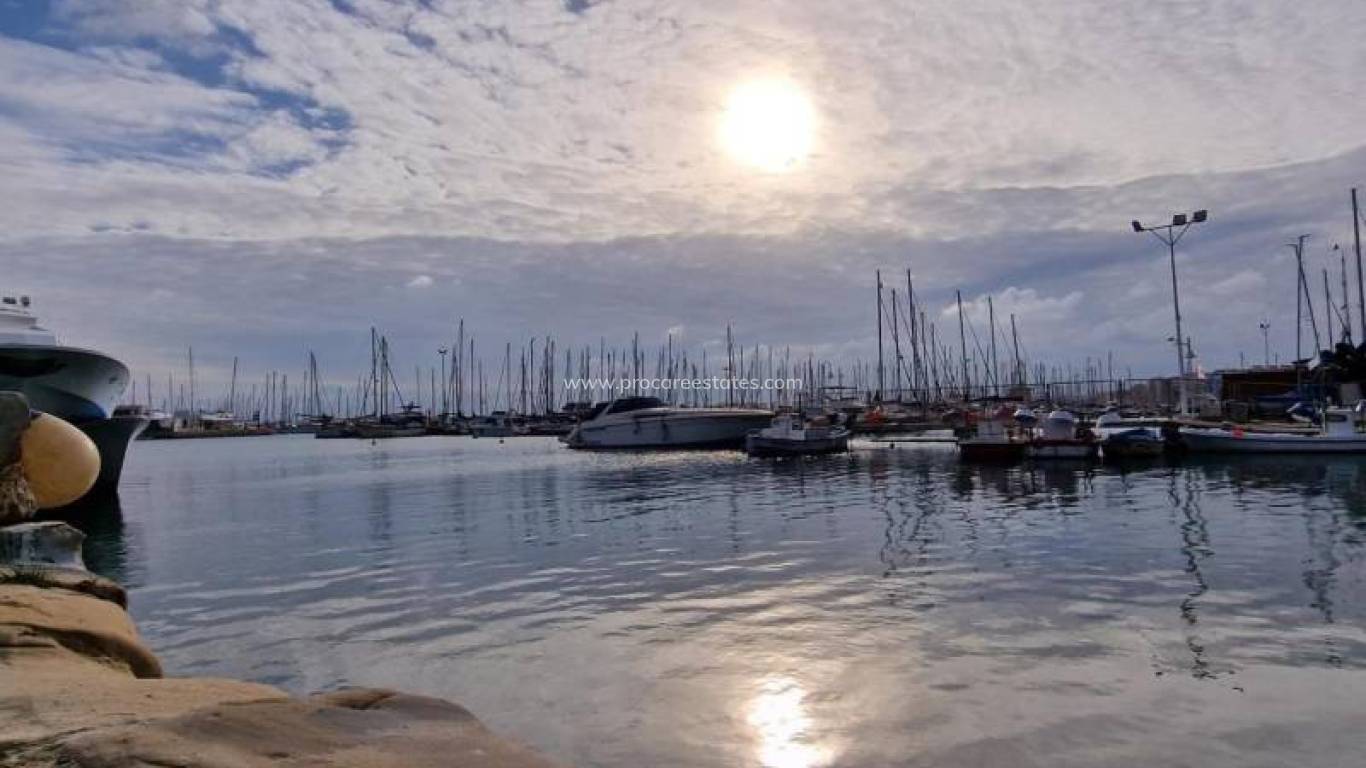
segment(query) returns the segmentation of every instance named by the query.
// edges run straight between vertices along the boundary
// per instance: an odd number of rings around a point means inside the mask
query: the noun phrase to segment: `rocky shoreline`
[[[126,594],[118,584],[86,571],[79,556],[83,534],[63,522],[31,522],[36,506],[19,467],[19,438],[28,424],[28,405],[18,396],[0,392],[0,621],[0,766],[111,768],[157,766],[211,767],[278,766],[545,768],[555,765],[528,749],[493,733],[465,708],[443,700],[382,689],[345,689],[299,698],[271,686],[226,679],[164,677],[159,660],[142,642],[126,608]]]

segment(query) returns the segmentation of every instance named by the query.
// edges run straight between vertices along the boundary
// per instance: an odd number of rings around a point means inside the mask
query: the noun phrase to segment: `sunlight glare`
[[[763,682],[761,690],[750,703],[747,720],[759,737],[758,761],[765,768],[812,768],[826,763],[830,756],[827,750],[807,743],[811,723],[804,706],[805,692],[797,681],[786,677],[774,677]]]
[[[755,80],[738,85],[730,94],[720,128],[721,140],[727,151],[737,160],[768,172],[781,172],[793,169],[809,155],[813,140],[815,117],[811,102],[796,84],[785,80]]]

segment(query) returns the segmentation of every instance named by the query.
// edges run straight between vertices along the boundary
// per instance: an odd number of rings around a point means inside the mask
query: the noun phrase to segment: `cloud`
[[[423,275],[419,275],[413,278],[406,284],[408,288],[426,288],[432,286],[434,282],[433,278],[425,274]]]
[[[81,232],[89,223],[62,205],[56,178],[87,191],[84,209],[112,219],[130,185],[162,201],[148,218],[157,230],[199,236],[308,237],[322,229],[354,238],[418,233],[566,242],[687,233],[791,234],[813,226],[937,235],[979,225],[996,200],[1020,195],[1044,200],[1060,191],[1173,174],[1201,175],[1314,161],[1343,154],[1361,144],[1360,53],[1321,40],[1366,31],[1366,7],[1345,0],[1257,7],[1221,0],[1155,9],[1090,0],[1015,7],[941,0],[918,4],[913,15],[887,2],[792,3],[777,17],[755,3],[643,3],[627,13],[609,4],[402,2],[65,0],[54,5],[39,45],[6,40],[5,73],[43,73],[18,80],[58,87],[13,89],[26,144],[61,147],[65,153],[15,179],[48,214],[37,233],[27,210],[0,213],[5,232],[23,235]],[[726,93],[738,82],[774,73],[804,85],[820,113],[814,155],[801,172],[765,176],[732,161],[717,147],[716,132]]]
[[[974,327],[985,331],[983,296],[992,295],[999,321],[1013,313],[1030,354],[1075,359],[1111,354],[1140,370],[1166,371],[1172,320],[1167,255],[1153,240],[1127,232],[1127,222],[1206,207],[1213,215],[1179,246],[1182,310],[1198,351],[1215,363],[1261,347],[1260,317],[1276,315],[1273,344],[1293,345],[1293,266],[1282,243],[1313,231],[1312,273],[1327,262],[1326,241],[1349,242],[1345,190],[1366,180],[1360,47],[1322,43],[1366,35],[1366,5],[1345,0],[1257,5],[1221,0],[1153,6],[1087,0],[1014,6],[974,0],[930,0],[906,7],[870,0],[837,4],[725,2],[555,3],[60,0],[18,22],[0,21],[0,271],[36,293],[55,326],[75,339],[120,350],[142,368],[176,367],[180,347],[216,338],[220,357],[250,351],[265,365],[294,365],[303,348],[317,348],[347,370],[372,322],[421,348],[445,342],[459,314],[501,341],[553,332],[567,344],[683,328],[698,347],[735,325],[745,340],[851,360],[871,354],[873,269],[898,286],[909,267],[924,307],[943,308],[962,289]],[[805,87],[818,113],[811,158],[792,174],[758,174],[720,152],[715,135],[726,95],[738,81],[777,76]],[[243,318],[232,296],[259,296],[260,311]],[[140,298],[149,288],[167,291],[152,313]]]

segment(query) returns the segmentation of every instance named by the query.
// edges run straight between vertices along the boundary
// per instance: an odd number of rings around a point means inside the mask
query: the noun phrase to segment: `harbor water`
[[[118,508],[96,510],[87,524],[89,566],[128,585],[133,617],[170,674],[241,677],[304,693],[348,685],[391,687],[458,700],[493,728],[567,763],[583,766],[834,766],[1359,765],[1366,713],[1366,463],[1350,458],[1239,457],[1117,469],[1082,465],[975,467],[960,465],[952,445],[858,447],[848,455],[772,463],[729,452],[586,453],[567,450],[550,439],[412,438],[377,443],[279,436],[137,443],[130,452]]]

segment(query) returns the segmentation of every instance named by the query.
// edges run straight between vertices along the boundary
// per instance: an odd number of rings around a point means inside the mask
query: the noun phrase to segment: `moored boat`
[[[382,439],[423,436],[427,434],[426,419],[418,405],[411,403],[403,406],[399,414],[386,414],[378,420],[364,420],[356,422],[353,426],[355,436],[364,439]]]
[[[1102,456],[1108,461],[1130,459],[1153,458],[1161,456],[1165,449],[1165,439],[1152,429],[1140,427],[1139,428],[1125,429],[1106,434],[1101,443]]]
[[[515,414],[502,411],[495,411],[489,415],[476,417],[470,421],[469,430],[472,437],[508,437],[525,435],[529,433],[524,419]]]
[[[669,406],[652,397],[626,397],[599,404],[587,418],[561,439],[568,447],[593,449],[634,448],[743,448],[748,432],[768,425],[774,414],[769,410],[746,408],[688,408]]]
[[[1028,457],[1035,460],[1069,459],[1074,460],[1089,460],[1097,457],[1099,450],[1099,442],[1089,430],[1079,430],[1076,417],[1068,411],[1059,409],[1051,412],[1041,421],[1038,434],[1030,439],[1027,450]]]
[[[1366,434],[1362,430],[1366,400],[1354,408],[1332,407],[1323,410],[1319,432],[1283,432],[1255,431],[1236,426],[1208,428],[1182,426],[1179,431],[1180,441],[1188,451],[1220,453],[1366,453]]]
[[[1028,442],[1010,428],[1014,413],[1010,409],[1005,407],[989,412],[978,418],[969,435],[957,440],[961,460],[979,462],[1013,462],[1024,458]]]
[[[116,488],[128,445],[149,423],[145,413],[115,414],[115,405],[131,381],[129,370],[122,362],[96,351],[61,345],[54,333],[39,325],[28,297],[0,296],[0,390],[18,391],[24,395],[33,409],[51,414],[74,424],[93,440],[101,455],[101,473],[91,494],[111,491]]]
[[[799,413],[785,413],[776,416],[768,427],[751,431],[746,435],[745,450],[750,456],[769,457],[815,455],[844,452],[848,450],[849,430],[845,427],[816,422],[809,422]]]

